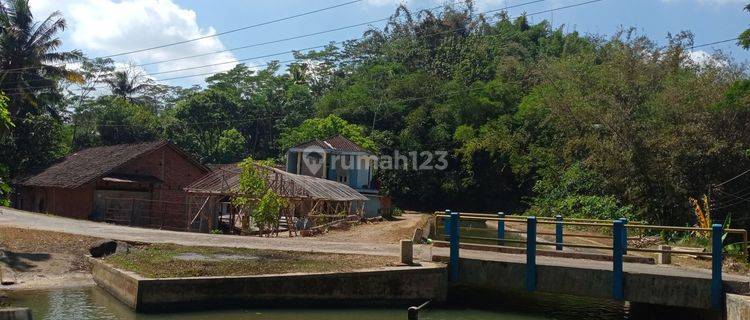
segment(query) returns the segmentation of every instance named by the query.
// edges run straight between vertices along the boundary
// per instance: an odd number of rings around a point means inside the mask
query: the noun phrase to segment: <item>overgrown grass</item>
[[[164,244],[155,244],[142,247],[134,248],[128,253],[119,253],[108,257],[104,260],[122,269],[134,272],[144,277],[157,278],[211,276],[234,276],[272,274],[320,272],[344,272],[359,269],[388,266],[396,263],[396,258],[390,257],[284,251],[262,250],[235,248],[193,247]],[[187,260],[180,255],[198,255],[209,258],[210,260],[203,259]]]

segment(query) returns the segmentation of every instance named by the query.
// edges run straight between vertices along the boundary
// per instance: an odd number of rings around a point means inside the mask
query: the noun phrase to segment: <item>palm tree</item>
[[[56,111],[52,107],[53,103],[62,99],[61,91],[58,87],[58,81],[63,80],[79,82],[83,79],[77,72],[66,69],[65,64],[78,61],[83,57],[79,51],[59,52],[57,50],[63,42],[55,36],[66,28],[66,23],[59,12],[55,12],[41,22],[35,21],[29,7],[28,0],[0,0],[0,90],[4,91],[11,99],[8,104],[10,115],[14,117],[46,110],[56,115]]]
[[[153,86],[152,80],[148,78],[141,72],[130,70],[124,70],[122,71],[116,71],[112,73],[110,77],[104,80],[104,81],[110,88],[112,95],[117,96],[129,101],[132,101],[133,96],[139,93],[147,91]]]

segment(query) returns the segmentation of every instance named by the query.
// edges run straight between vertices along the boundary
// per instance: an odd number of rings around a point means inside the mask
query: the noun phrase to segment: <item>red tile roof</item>
[[[370,153],[369,151],[363,148],[346,138],[340,135],[338,135],[322,140],[314,140],[298,145],[292,148],[302,149],[307,147],[316,146],[321,148],[325,150],[331,150],[349,152],[363,152]]]

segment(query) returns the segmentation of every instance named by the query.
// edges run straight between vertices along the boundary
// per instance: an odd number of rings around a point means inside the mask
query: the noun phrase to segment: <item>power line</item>
[[[726,195],[728,195],[736,199],[741,200],[741,201],[750,203],[750,199],[749,199],[742,197],[736,195],[728,192],[717,189],[717,191]]]
[[[153,73],[149,73],[149,75],[153,75],[177,72],[217,66],[252,60],[287,54],[295,52],[320,48],[323,48],[331,44],[339,43],[342,44],[348,41],[359,40],[363,39],[363,37],[359,37],[345,40],[328,42],[328,44],[304,48],[296,49],[258,56],[229,61],[183,68],[163,71]],[[605,0],[594,0],[565,6],[553,9],[553,10],[557,10],[570,8],[603,1]],[[510,6],[508,8],[514,8],[546,1],[548,0],[534,0]],[[445,34],[466,29],[466,27],[461,27],[434,34],[435,35]],[[504,10],[506,8],[500,8],[484,11],[479,14],[486,14]],[[23,89],[35,89],[52,88],[52,86],[30,86]],[[548,12],[550,11],[548,10],[524,14],[522,16],[531,16]],[[427,11],[443,7],[442,6],[439,6],[428,9]],[[265,63],[266,67],[272,63]],[[185,77],[176,77],[179,78],[186,78],[191,76],[187,76]],[[487,35],[488,38],[494,35]],[[159,82],[164,80],[155,80]]]
[[[334,28],[306,34],[298,35],[290,37],[263,42],[251,44],[233,48],[193,55],[157,61],[134,65],[134,66],[139,67],[171,62],[198,57],[250,48],[299,39],[332,32],[339,31],[356,27],[368,25],[389,20],[391,16],[383,18],[368,21],[346,26]],[[548,0],[535,0],[514,5],[508,8],[512,8],[524,6],[535,3],[543,2]],[[419,11],[433,11],[444,7],[446,5],[441,5],[428,8],[419,9]],[[27,67],[23,68],[7,69],[4,72],[13,72],[17,70],[32,69],[41,68],[39,67]],[[466,0],[456,0],[450,4],[462,3]],[[87,59],[85,60],[92,60],[97,58]],[[107,57],[98,57],[102,59]]]
[[[329,10],[345,6],[364,1],[365,0],[354,0],[323,8],[305,12],[282,18],[270,20],[265,22],[229,30],[210,35],[164,44],[146,48],[123,52],[108,55],[99,58],[109,58],[143,52],[178,45],[197,41],[220,36],[236,32],[250,29],[279,22],[293,19]]]
[[[165,44],[129,51],[91,58],[83,58],[83,60],[91,61],[99,58],[103,59],[115,57],[153,50],[197,41],[215,37],[262,26],[296,18],[337,8],[364,1],[365,0],[354,0],[350,1],[323,8],[305,12],[298,14],[282,18],[272,20],[248,26],[233,29],[214,34]],[[40,68],[42,67],[23,67],[21,68],[6,69],[4,72]],[[217,51],[216,53],[230,51],[235,49]]]
[[[730,182],[748,173],[750,173],[750,169],[747,170],[725,181],[715,185],[712,187],[718,187]],[[721,191],[720,189],[719,191]]]

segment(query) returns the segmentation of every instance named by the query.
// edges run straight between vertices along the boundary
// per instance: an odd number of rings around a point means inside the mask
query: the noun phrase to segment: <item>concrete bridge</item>
[[[624,300],[635,303],[703,309],[711,309],[711,274],[703,270],[694,270],[670,266],[633,263],[623,263],[624,275],[623,280]],[[553,293],[613,300],[613,279],[612,262],[539,256],[537,259],[535,292]],[[526,256],[522,255],[470,250],[460,250],[459,269],[458,279],[453,284],[503,291],[528,291],[526,285]],[[750,277],[724,274],[723,285],[725,293],[745,295],[750,294]],[[444,250],[437,250],[432,260],[449,263],[449,257]]]
[[[712,270],[691,269],[669,265],[657,265],[626,262],[627,234],[623,221],[617,220],[609,224],[613,228],[611,254],[607,259],[596,260],[578,259],[537,255],[536,244],[541,243],[562,248],[562,221],[556,222],[558,231],[557,241],[550,243],[537,240],[536,231],[536,218],[528,217],[526,240],[517,242],[525,244],[526,249],[516,248],[524,254],[514,254],[473,250],[482,245],[464,243],[461,237],[459,214],[453,213],[443,217],[448,218],[446,237],[450,240],[450,250],[436,250],[432,260],[448,263],[450,283],[454,286],[461,286],[502,291],[518,291],[552,293],[595,298],[627,301],[631,303],[708,310],[719,316],[725,311],[740,312],[738,317],[728,319],[750,319],[750,299],[742,296],[750,295],[750,277],[722,273],[722,230],[720,225],[715,225],[710,229],[713,245],[712,252],[707,254],[712,259]],[[502,246],[485,245],[485,249],[502,248]],[[740,295],[738,299],[727,299],[727,295]],[[725,306],[726,301],[740,305]],[[633,251],[645,249],[630,248]],[[499,238],[503,239],[499,230]]]

